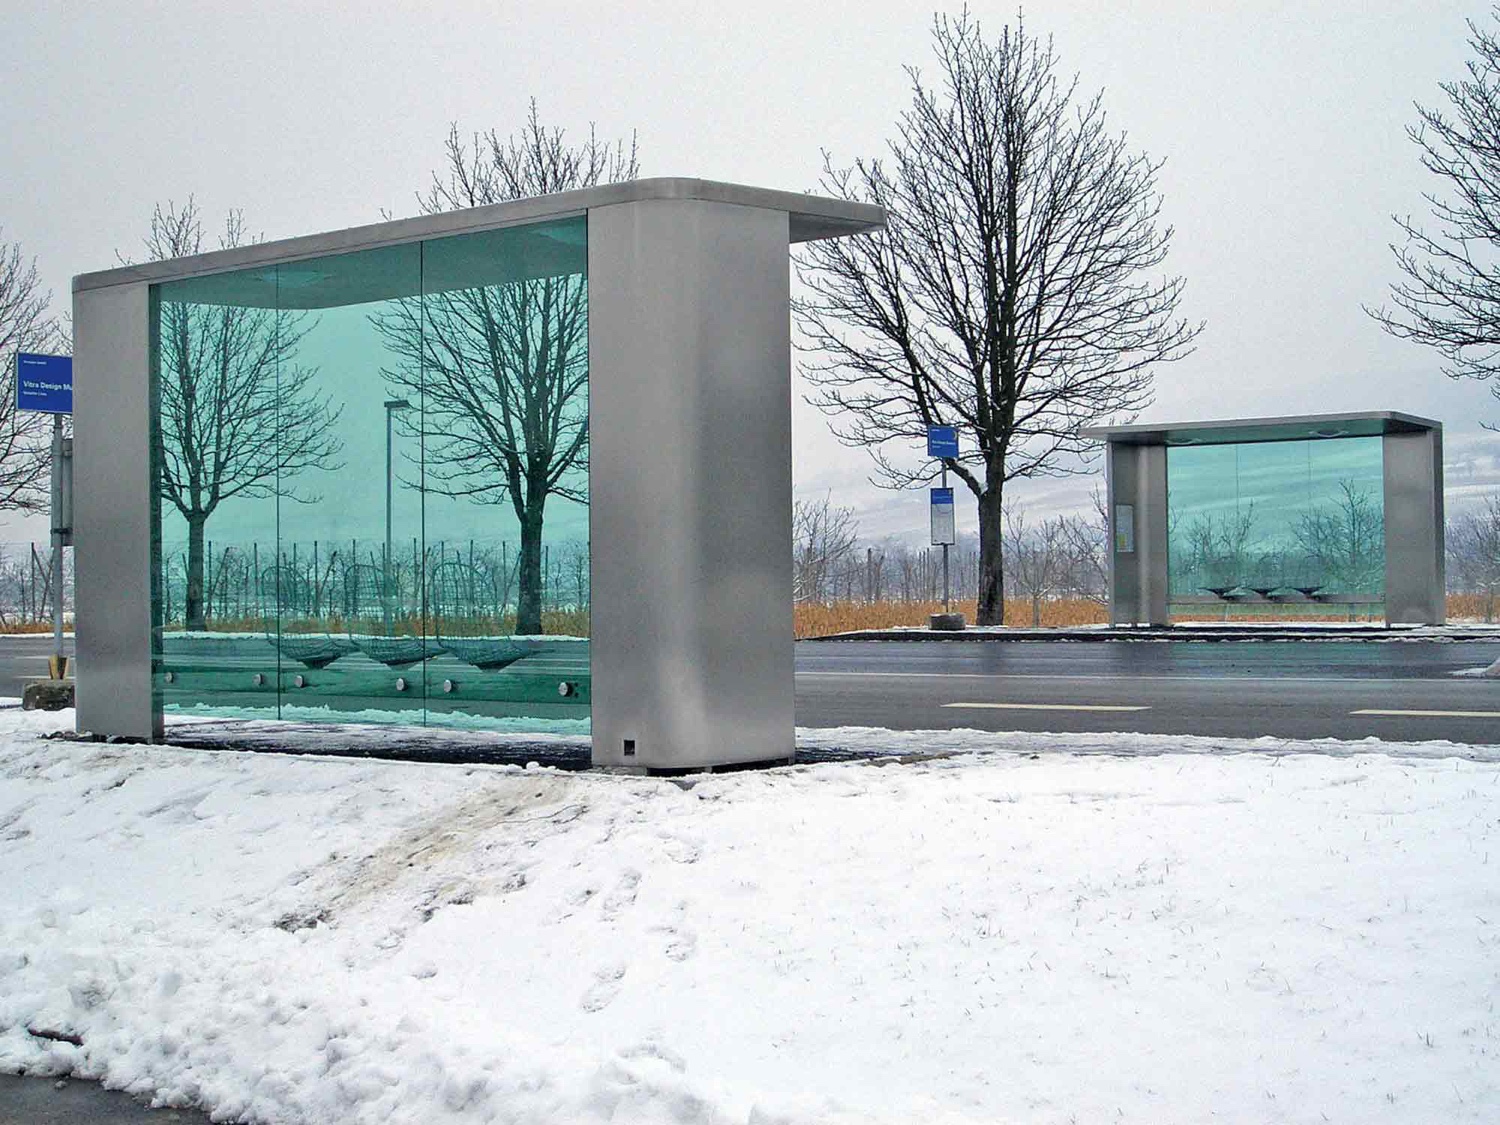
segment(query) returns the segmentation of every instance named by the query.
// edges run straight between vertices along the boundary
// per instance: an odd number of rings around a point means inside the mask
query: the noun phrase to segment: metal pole
[[[943,572],[943,591],[944,613],[950,613],[949,546],[946,542],[942,546]],[[946,464],[946,458],[942,464],[942,488],[948,488]]]
[[[51,669],[53,679],[66,678],[66,659],[63,652],[64,601],[63,594],[63,529],[60,522],[63,515],[62,477],[63,465],[63,422],[61,414],[54,414],[52,445],[52,519],[53,621],[54,656]]]
[[[412,409],[411,404],[403,399],[387,399],[383,403],[386,413],[386,507],[385,548],[382,569],[382,607],[386,633],[390,636],[392,623],[392,607],[391,602],[392,588],[393,542],[392,538],[393,506],[392,430],[394,412]]]
[[[388,402],[386,406],[385,449],[385,544],[382,571],[382,608],[387,636],[391,631],[391,607],[390,603],[391,581],[393,502],[392,479],[392,440],[393,410]]]

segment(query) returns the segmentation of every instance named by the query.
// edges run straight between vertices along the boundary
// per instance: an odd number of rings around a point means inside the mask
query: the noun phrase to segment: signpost
[[[72,357],[18,352],[16,359],[16,410],[53,414],[51,473],[51,526],[54,654],[48,663],[52,679],[60,680],[66,677],[67,661],[63,651],[64,600],[63,546],[72,544],[71,493],[72,440],[63,437],[63,416],[72,414],[73,404]]]
[[[954,426],[930,425],[927,431],[927,456],[943,459],[941,474],[942,487],[930,489],[930,508],[931,544],[942,546],[943,572],[943,602],[945,615],[950,612],[949,547],[956,543],[954,512],[954,490],[948,486],[946,461],[959,455],[957,432]]]

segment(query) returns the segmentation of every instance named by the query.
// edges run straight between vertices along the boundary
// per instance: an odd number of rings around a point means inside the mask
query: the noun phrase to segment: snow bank
[[[169,1102],[262,1122],[685,1122],[712,1123],[1068,1121],[1494,1121],[1500,1113],[1496,994],[1500,987],[1500,764],[1457,757],[1417,758],[1380,743],[1334,757],[1331,744],[1215,744],[1223,752],[1183,754],[1078,736],[804,732],[805,741],[965,751],[918,765],[837,764],[684,780],[46,742],[36,733],[71,724],[71,714],[0,713],[0,1070],[85,1075]],[[27,1028],[81,1038],[81,1047],[28,1034]]]

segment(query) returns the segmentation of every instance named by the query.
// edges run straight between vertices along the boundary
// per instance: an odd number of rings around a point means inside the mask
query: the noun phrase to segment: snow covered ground
[[[176,1103],[199,1102],[221,1119],[269,1122],[1089,1122],[1494,1122],[1500,1115],[1500,751],[1495,748],[1070,736],[801,732],[808,743],[955,751],[925,763],[833,764],[674,781],[547,771],[206,752],[40,740],[73,717],[0,711],[0,1070],[82,1074]],[[79,1038],[81,1047],[31,1034],[26,1028]]]

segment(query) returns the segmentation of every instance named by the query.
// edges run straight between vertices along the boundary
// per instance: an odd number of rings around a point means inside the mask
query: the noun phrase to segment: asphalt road
[[[1453,677],[1452,671],[1487,665],[1500,657],[1500,642],[1202,642],[1150,641],[1070,642],[881,642],[803,642],[797,647],[797,721],[800,726],[864,725],[904,729],[974,728],[988,730],[1139,732],[1237,737],[1433,739],[1500,744],[1500,680]]]
[[[0,696],[21,697],[26,677],[45,677],[48,671],[47,660],[53,650],[52,635],[48,634],[0,635]],[[66,635],[63,642],[64,652],[70,656],[74,652],[72,635]]]
[[[910,729],[976,728],[989,730],[1124,731],[1238,737],[1434,739],[1500,744],[1500,679],[1455,678],[1453,671],[1487,665],[1500,657],[1500,641],[1401,641],[1181,642],[1177,641],[1037,642],[923,641],[801,642],[796,647],[798,725],[813,727],[855,725]],[[20,696],[25,677],[45,674],[51,636],[0,636],[0,695]]]

